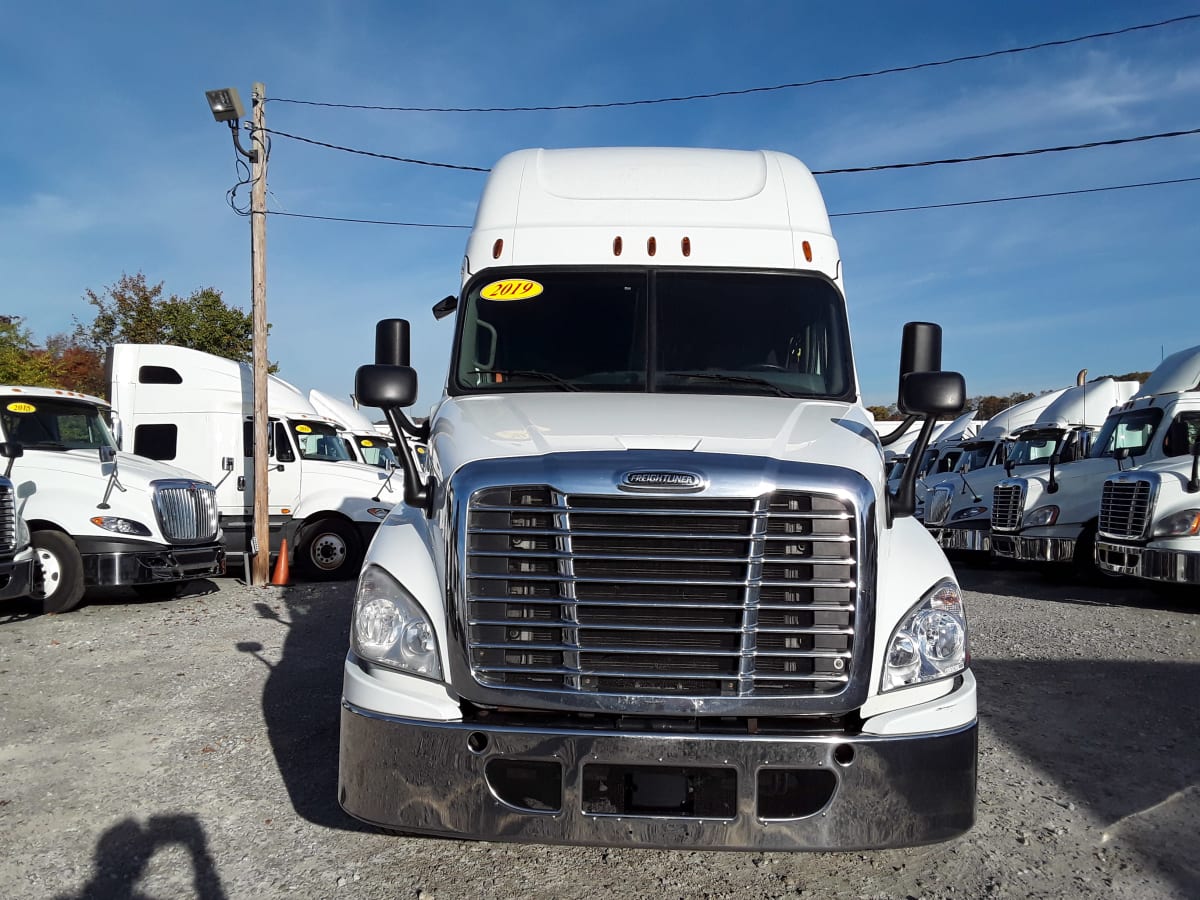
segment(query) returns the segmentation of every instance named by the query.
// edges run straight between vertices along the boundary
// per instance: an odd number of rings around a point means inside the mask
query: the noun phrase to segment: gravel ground
[[[950,898],[1059,897],[1154,898],[1200,896],[1200,759],[1196,746],[1200,719],[1200,597],[1159,594],[1134,584],[1055,585],[1030,572],[964,568],[981,714],[979,805],[975,830],[955,842],[908,850],[845,854],[715,853],[528,846],[385,836],[342,815],[335,798],[340,668],[345,649],[352,585],[248,588],[231,579],[198,583],[180,600],[150,603],[116,591],[66,616],[41,616],[21,601],[0,608],[0,897],[405,897],[777,897]]]

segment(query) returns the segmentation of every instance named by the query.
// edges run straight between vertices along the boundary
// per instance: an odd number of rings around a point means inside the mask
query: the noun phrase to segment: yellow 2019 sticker
[[[373,442],[368,439],[363,439],[360,446],[369,448],[374,446]]]
[[[7,405],[7,410],[16,413],[32,413],[36,411],[36,407],[30,403],[24,402],[12,402]]]
[[[295,427],[296,432],[303,434],[308,434],[312,432],[312,430],[310,426],[303,424],[297,424]]]
[[[533,299],[543,293],[544,287],[540,283],[527,279],[504,279],[487,284],[480,292],[480,296],[484,299],[499,301],[507,301]]]

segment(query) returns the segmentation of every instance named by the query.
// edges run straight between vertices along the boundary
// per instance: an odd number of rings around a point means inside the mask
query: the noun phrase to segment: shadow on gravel
[[[213,860],[209,854],[204,830],[197,818],[191,815],[151,816],[144,826],[133,819],[126,819],[106,831],[97,842],[92,877],[77,894],[60,895],[56,900],[120,900],[146,897],[137,887],[155,853],[166,847],[179,846],[189,855],[192,867],[192,889],[197,900],[224,900],[226,895]]]
[[[1152,586],[1132,578],[1103,576],[1090,583],[1084,583],[1060,580],[1035,567],[1013,568],[966,566],[956,562],[953,568],[960,584],[965,590],[1010,597],[1085,605],[1123,606],[1185,612],[1200,612],[1200,603],[1188,595],[1196,589],[1176,590],[1166,586]]]
[[[109,587],[89,589],[77,609],[93,606],[113,606],[142,603],[161,602],[169,603],[217,593],[220,589],[216,583],[207,579],[200,579],[187,583],[181,590],[178,596],[152,599],[141,596],[130,587]],[[28,620],[43,614],[41,601],[26,597],[0,603],[0,626]],[[62,614],[71,615],[75,610]]]
[[[255,642],[240,642],[236,649],[256,655],[270,670],[263,694],[263,713],[272,750],[293,807],[302,818],[317,825],[341,830],[362,831],[372,830],[343,813],[337,801],[338,756],[342,668],[348,646],[348,632],[355,582],[308,584],[281,588],[282,604],[254,603],[258,615],[285,629],[282,658],[273,663],[258,655],[263,646]]]
[[[1200,718],[1200,664],[1176,662],[1076,660],[1052,661],[975,658],[971,662],[980,683],[980,714],[985,727],[1047,774],[1066,795],[1050,799],[1077,804],[1100,820],[1105,834],[1096,836],[1096,844],[1118,829],[1122,839],[1183,889],[1181,896],[1200,896],[1200,867],[1183,848],[1194,846],[1200,819],[1200,756],[1195,752],[1196,723]]]

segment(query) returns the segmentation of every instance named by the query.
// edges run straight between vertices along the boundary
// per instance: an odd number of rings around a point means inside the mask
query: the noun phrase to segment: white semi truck
[[[358,462],[384,469],[395,468],[398,464],[393,448],[391,435],[383,436],[372,422],[356,407],[317,389],[311,389],[308,394],[308,400],[319,414],[338,424],[343,441],[351,458]]]
[[[361,404],[381,407],[398,435],[428,436],[428,478],[402,444],[406,497],[377,531],[358,583],[343,688],[339,800],[351,815],[389,829],[500,840],[670,847],[794,849],[886,847],[946,840],[972,826],[976,791],[976,698],[961,591],[941,550],[914,518],[914,478],[886,491],[881,443],[862,404],[850,346],[840,257],[816,182],[801,162],[782,153],[688,149],[521,150],[502,158],[488,177],[465,253],[461,295],[437,303],[435,314],[456,313],[454,347],[444,392],[422,430],[401,411],[417,399],[406,321],[384,320],[376,333],[376,364],[359,368],[355,392]],[[940,370],[940,328],[910,322],[901,349],[899,407],[925,420],[913,454],[920,459],[935,420],[960,413],[966,397],[961,375]]]
[[[0,386],[0,439],[20,446],[21,456],[11,460],[10,475],[15,487],[16,510],[31,531],[36,562],[31,594],[47,612],[64,612],[77,606],[89,587],[129,586],[145,597],[171,597],[185,582],[223,574],[225,557],[218,522],[214,486],[191,472],[119,451],[108,425],[110,406],[101,398],[65,390],[19,386]]]
[[[1200,345],[1166,357],[1133,396],[1117,402],[1093,441],[1087,456],[1061,468],[1061,450],[1055,453],[1049,466],[1042,466],[996,484],[993,497],[992,552],[1005,558],[1038,563],[1069,564],[1079,572],[1094,572],[1098,521],[1103,486],[1109,475],[1190,452],[1186,434],[1200,416]]]
[[[12,462],[23,454],[23,448],[14,443],[4,442],[0,444],[0,457],[8,461],[5,474],[0,477],[0,601],[29,596],[33,588],[35,572],[35,561],[29,528],[17,509],[16,489],[10,477]]]
[[[1137,383],[1105,379],[1055,391],[1018,403],[989,420],[974,441],[965,447],[957,472],[936,478],[928,487],[924,520],[943,548],[968,556],[990,555],[992,500],[994,487],[1019,469],[1043,466],[1057,452],[1065,452],[1064,459],[1077,458],[1086,452],[1087,443],[1113,403],[1130,396]]]
[[[219,511],[227,551],[238,558],[252,548],[253,454],[253,411],[252,374],[250,366],[191,349],[168,345],[115,344],[108,354],[112,391],[122,446],[140,455],[177,464],[214,481]],[[356,578],[365,548],[378,525],[399,498],[400,475],[352,461],[340,435],[338,424],[320,415],[300,390],[276,376],[268,376],[268,443],[270,552],[277,552],[286,538],[293,571],[309,581]]]

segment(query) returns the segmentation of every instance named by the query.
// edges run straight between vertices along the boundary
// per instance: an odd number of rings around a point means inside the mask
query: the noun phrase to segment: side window
[[[158,460],[168,461],[176,458],[177,449],[178,429],[176,425],[170,424],[158,424],[154,425],[140,425],[135,428],[133,450],[134,454]]]
[[[138,382],[144,384],[182,384],[182,379],[178,371],[170,367],[146,365],[139,367]]]
[[[248,458],[253,456],[253,419],[245,419],[243,426],[243,455]],[[274,456],[275,452],[275,447],[274,434],[271,427],[268,427],[268,457]],[[290,457],[287,461],[291,461],[295,457]],[[279,423],[270,423],[277,426]]]
[[[288,436],[287,429],[283,423],[276,421],[274,424],[274,443],[276,459],[280,462],[294,462],[296,458],[295,454]]]
[[[1185,412],[1177,416],[1170,426],[1164,438],[1163,447],[1164,455],[1170,457],[1190,455],[1196,441],[1200,439],[1200,412]]]

